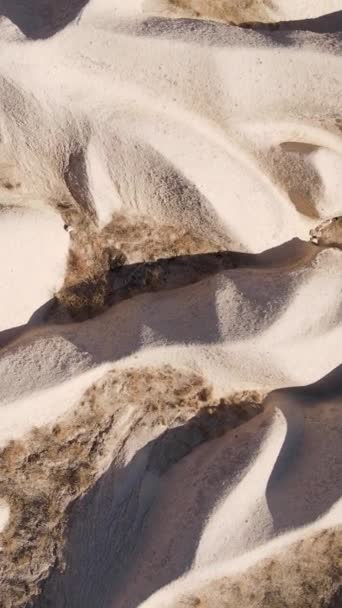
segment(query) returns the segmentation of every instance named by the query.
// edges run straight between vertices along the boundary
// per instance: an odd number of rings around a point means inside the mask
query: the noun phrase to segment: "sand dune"
[[[2,376],[1,397],[3,401],[13,400],[31,391],[33,386],[38,390],[57,383],[95,365],[120,361],[120,365],[141,365],[142,360],[154,365],[175,362],[199,370],[227,390],[263,386],[268,390],[279,386],[314,381],[339,364],[339,344],[341,337],[340,298],[342,287],[342,253],[333,250],[323,252],[312,261],[294,269],[268,269],[263,274],[262,267],[228,270],[188,287],[143,295],[121,303],[100,317],[82,323],[51,326],[29,330],[6,348],[0,356],[0,367]],[[320,288],[322,294],[315,307],[310,306]]]
[[[94,29],[86,22],[68,28],[45,43],[47,60],[40,61],[42,43],[3,42],[1,46],[2,136],[7,161],[1,170],[5,180],[9,156],[16,165],[25,203],[28,195],[66,211],[69,206],[105,224],[116,211],[150,213],[158,220],[189,225],[193,231],[232,248],[259,251],[298,236],[304,239],[317,220],[341,213],[341,204],[335,195],[340,171],[340,127],[337,103],[341,85],[338,54],[330,52],[331,38],[321,37],[319,47],[315,38],[303,34],[290,41],[213,23],[144,18],[132,21],[112,20]],[[19,203],[15,187],[11,183],[11,190],[6,189],[6,199]],[[312,89],[323,77],[324,81],[313,98]],[[330,173],[333,169],[336,188],[331,187]],[[208,157],[216,160],[207,172]],[[183,61],[185,44],[187,49],[187,61]],[[63,88],[59,83],[63,73]]]
[[[77,0],[73,2],[0,0],[0,549],[0,605],[6,608],[95,608],[219,607],[240,608],[337,608],[341,605],[341,470],[342,217],[341,2],[154,0]]]
[[[340,537],[323,533],[340,523],[341,507],[333,508],[340,496],[339,487],[341,462],[339,458],[341,372],[337,370],[319,386],[272,392],[262,406],[264,410],[231,431],[221,420],[211,440],[204,443],[197,427],[203,428],[200,418],[187,425],[179,426],[145,445],[147,424],[149,437],[159,429],[143,416],[137,425],[132,411],[126,416],[127,450],[124,464],[115,460],[106,474],[75,510],[70,525],[66,573],[57,572],[51,577],[37,606],[53,601],[58,605],[67,597],[69,606],[111,605],[134,607],[156,590],[191,569],[189,576],[173,584],[146,602],[146,606],[193,606],[197,597],[218,606],[222,600],[241,605],[250,600],[251,606],[270,605],[278,594],[291,606],[298,605],[302,598],[304,581],[310,586],[306,605],[315,606],[316,597],[331,598],[338,588]],[[135,376],[133,387],[138,402],[146,390]],[[163,398],[159,398],[159,413],[167,425],[168,410]],[[297,561],[294,547],[300,540],[303,562]],[[270,555],[275,572],[273,580],[267,576]],[[248,584],[239,573],[252,568]],[[310,539],[318,537],[313,559]],[[185,416],[188,402],[184,399],[182,408]],[[254,602],[249,599],[254,589]],[[84,577],[84,563],[88,573]]]
[[[204,18],[212,18],[224,21],[231,21],[238,24],[250,21],[265,22],[277,22],[283,20],[287,21],[306,18],[314,18],[330,12],[336,11],[341,8],[339,0],[332,0],[324,2],[318,2],[312,3],[304,0],[293,3],[283,0],[252,0],[248,2],[241,0],[221,0],[217,1],[213,0],[167,0],[167,5],[169,10],[174,10],[175,14],[179,15],[181,11],[185,11],[188,15]]]

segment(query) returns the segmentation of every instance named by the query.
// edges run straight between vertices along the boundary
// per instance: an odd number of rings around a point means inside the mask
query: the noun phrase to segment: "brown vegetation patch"
[[[110,372],[88,389],[75,409],[52,426],[35,429],[23,441],[11,441],[0,453],[0,498],[4,498],[10,506],[10,522],[0,536],[2,550],[0,554],[1,608],[23,608],[39,591],[40,585],[54,566],[62,567],[65,527],[69,506],[91,488],[111,462],[124,462],[124,446],[138,428],[147,427],[153,440],[158,434],[166,437],[154,446],[161,454],[153,452],[153,463],[158,465],[160,474],[199,444],[241,424],[261,411],[260,394],[246,392],[214,404],[211,389],[199,375],[165,366],[159,369],[134,369]],[[184,430],[176,446],[172,445],[170,429],[184,424]],[[127,416],[127,407],[131,410],[129,422],[125,421],[125,433],[120,425],[121,416]]]
[[[168,0],[170,8],[174,10],[179,17],[179,10],[183,10],[187,16],[202,18],[209,18],[215,20],[236,24],[252,21],[267,22],[273,20],[272,12],[273,4],[272,0]]]
[[[115,214],[110,222],[101,231],[86,217],[70,216],[66,212],[63,219],[74,229],[70,234],[70,247],[65,280],[63,287],[56,295],[58,303],[76,320],[83,320],[104,311],[108,305],[113,289],[113,279],[112,272],[124,264],[133,264],[139,262],[152,262],[161,258],[219,251],[222,247],[201,237],[192,234],[184,228],[168,225],[160,225],[152,220],[139,216]]]
[[[328,247],[332,247],[342,249],[342,216],[327,220],[323,222],[315,228],[310,231],[310,240],[315,244],[319,246]]]
[[[173,603],[168,604],[168,608],[189,608],[195,606],[215,608],[265,608],[340,608],[342,604],[342,528],[324,530],[289,546],[284,551],[262,561],[241,575],[228,576],[214,581],[198,589],[195,595],[184,596]]]

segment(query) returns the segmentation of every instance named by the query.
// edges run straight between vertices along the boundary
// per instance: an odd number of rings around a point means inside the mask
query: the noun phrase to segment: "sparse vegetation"
[[[324,530],[291,545],[280,553],[262,561],[242,574],[214,580],[201,588],[197,589],[196,594],[191,594],[167,605],[168,608],[191,608],[195,606],[201,608],[259,608],[340,608],[342,604],[342,528]]]
[[[336,217],[325,221],[310,231],[310,238],[313,243],[319,246],[330,247],[334,247],[342,249],[342,216],[340,217]]]
[[[169,367],[110,372],[88,389],[73,411],[50,427],[36,428],[23,441],[12,441],[0,452],[0,494],[10,505],[10,522],[0,536],[2,550],[0,554],[1,608],[23,608],[39,591],[40,585],[54,566],[63,567],[63,546],[69,506],[90,489],[112,461],[118,458],[127,439],[139,427],[147,426],[152,437],[164,432],[165,439],[154,448],[164,447],[154,460],[162,472],[201,443],[224,433],[259,413],[261,397],[257,392],[237,394],[216,404],[213,400],[211,389],[199,375],[184,371],[178,371]],[[115,431],[121,415],[125,415],[128,406],[133,406],[130,423],[126,428],[126,434]],[[170,434],[169,429],[180,426],[179,442]]]
[[[112,271],[126,263],[131,264],[138,262],[152,262],[160,258],[211,252],[221,250],[219,245],[192,234],[184,228],[167,225],[157,225],[153,220],[140,217],[115,214],[110,222],[102,230],[98,230],[92,221],[71,211],[64,213],[64,220],[76,229],[71,234],[70,247],[65,280],[62,288],[56,295],[57,301],[75,320],[83,320],[101,313],[108,305],[109,296],[112,292]]]
[[[189,16],[200,18],[207,18],[230,23],[239,24],[248,21],[272,21],[272,12],[273,4],[272,0],[168,0],[170,7],[176,9],[178,17],[181,9]]]

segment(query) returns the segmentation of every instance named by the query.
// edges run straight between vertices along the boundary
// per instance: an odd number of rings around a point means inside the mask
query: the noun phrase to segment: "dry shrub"
[[[188,16],[199,18],[209,18],[215,20],[231,23],[238,24],[251,21],[267,22],[273,20],[273,14],[272,12],[273,4],[272,0],[168,0],[169,7],[179,16],[181,10]]]
[[[63,287],[56,295],[58,303],[76,320],[83,320],[94,316],[104,311],[108,305],[112,282],[112,272],[120,266],[140,262],[152,262],[158,259],[218,251],[222,248],[218,245],[193,234],[180,226],[160,225],[152,220],[140,216],[115,214],[110,222],[100,231],[87,217],[75,214],[64,218],[68,220],[74,229],[71,235],[66,274]]]
[[[315,244],[319,246],[329,247],[333,247],[337,248],[342,249],[342,216],[326,220],[310,231],[310,240]]]
[[[114,214],[110,223],[106,225],[101,234],[104,239],[113,239],[117,247],[125,256],[130,263],[154,261],[161,258],[210,252],[220,250],[220,245],[193,233],[181,225],[160,224],[149,218],[143,216]]]
[[[324,530],[291,545],[281,552],[263,560],[243,574],[225,577],[211,582],[187,596],[187,595],[168,604],[168,608],[189,608],[194,606],[216,608],[275,608],[341,608],[342,601],[342,528]]]
[[[129,438],[140,428],[147,427],[151,438],[161,435],[161,440],[155,441],[155,450],[160,450],[160,455],[153,453],[153,460],[162,472],[199,444],[237,426],[261,411],[260,398],[252,393],[253,400],[246,395],[240,406],[237,400],[223,400],[215,405],[210,387],[196,374],[165,366],[159,369],[146,368],[110,372],[88,389],[75,408],[52,426],[34,429],[23,441],[11,441],[0,453],[0,495],[10,505],[10,521],[0,536],[1,551],[0,556],[1,606],[5,608],[23,608],[39,591],[40,585],[54,566],[63,567],[63,550],[66,524],[70,505],[87,492],[110,464],[124,461],[123,447]],[[122,430],[119,417],[127,415],[128,406],[131,410],[130,424],[125,424],[126,434]],[[178,431],[172,434],[172,427]]]

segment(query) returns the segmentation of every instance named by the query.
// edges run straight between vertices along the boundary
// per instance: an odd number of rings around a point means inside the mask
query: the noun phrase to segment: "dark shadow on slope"
[[[273,23],[267,23],[253,22],[239,25],[241,26],[239,27],[252,29],[258,31],[268,31],[272,32],[277,31],[305,31],[322,34],[333,34],[342,32],[342,10],[341,10],[324,15],[318,17],[299,20],[284,21]]]
[[[166,291],[189,287],[188,307],[196,305],[195,285],[208,278],[226,270],[260,269],[261,272],[279,270],[287,271],[307,263],[316,256],[321,248],[297,238],[259,254],[240,253],[232,251],[193,255],[187,255],[161,259],[154,262],[132,264],[115,267],[108,277],[107,309],[93,319],[88,318],[93,316],[87,307],[88,289],[93,294],[96,290],[96,284],[82,283],[77,285],[72,289],[83,293],[84,307],[73,320],[80,322],[77,332],[67,309],[55,298],[46,303],[34,313],[28,323],[18,327],[7,329],[0,333],[0,348],[6,346],[35,327],[43,337],[45,326],[50,333],[61,333],[76,342],[79,347],[92,350],[86,335],[92,335],[94,325],[99,317],[98,335],[105,334],[99,342],[103,352],[92,353],[97,363],[110,359],[113,354],[113,345],[116,344],[116,357],[120,358],[129,354],[139,347],[142,326],[150,319],[153,327],[154,316],[151,311],[150,301],[147,302],[147,309],[141,308],[141,315],[137,317],[135,303],[131,304],[135,307],[134,317],[137,323],[136,331],[132,332],[135,336],[132,344],[127,343],[128,336],[125,329],[129,320],[131,329],[132,322],[129,318],[130,304],[117,308],[120,303],[129,300],[134,300],[140,295],[146,293],[154,293],[154,301],[157,307],[164,299]],[[205,317],[196,338],[192,333],[188,338],[192,341],[211,341],[217,338],[216,316],[214,297],[210,285],[205,293],[206,303],[202,300],[200,308],[204,310]],[[185,317],[184,302],[179,312],[179,326],[176,332],[176,321],[177,311],[174,306],[170,311],[169,339],[174,342],[176,334],[181,341],[186,341],[188,331],[181,321]],[[240,292],[245,292],[244,281],[236,276]],[[117,310],[115,328],[112,321],[113,307]],[[116,334],[122,337],[115,340]],[[108,349],[104,346],[108,340]],[[269,321],[275,316],[270,315]],[[200,290],[199,295],[204,292]]]
[[[229,440],[229,431],[245,424],[252,418],[262,418],[261,406],[232,407],[223,403],[217,406],[217,413],[213,416],[204,409],[183,425],[170,429],[138,451],[129,464],[123,468],[115,462],[85,497],[79,500],[73,508],[67,537],[68,541],[65,553],[66,567],[64,572],[54,571],[43,587],[42,595],[33,604],[34,608],[80,608],[110,608],[135,608],[152,593],[183,573],[191,566],[205,522],[222,492],[222,484],[225,476],[229,477],[234,469],[248,463],[251,445],[246,445],[244,450],[237,455],[225,447]],[[183,485],[184,496],[193,502],[194,508],[200,503],[197,516],[189,518],[190,512],[178,512],[180,527],[170,531],[169,521],[165,523],[166,536],[170,534],[178,559],[169,564],[159,552],[161,547],[156,544],[153,557],[156,561],[156,565],[146,564],[149,575],[139,578],[140,586],[132,574],[132,568],[139,567],[139,551],[143,542],[145,522],[154,504],[160,500],[161,480],[173,466],[182,466],[202,445],[209,453],[205,459],[209,471],[218,454],[224,450],[226,455],[222,460],[219,470],[212,470],[204,480],[202,487],[193,487],[185,477]],[[256,450],[264,432],[261,423],[251,441]],[[160,536],[161,546],[165,540]]]
[[[0,15],[10,19],[28,38],[37,39],[48,38],[64,28],[77,17],[90,0],[0,0]]]
[[[109,608],[135,608],[159,589],[185,573],[192,565],[207,518],[227,490],[227,485],[249,467],[252,458],[258,451],[273,420],[275,406],[285,411],[280,399],[293,394],[303,399],[296,404],[305,416],[306,408],[318,406],[322,400],[324,408],[329,406],[326,400],[342,398],[342,366],[320,381],[307,387],[274,391],[264,402],[262,412],[252,420],[247,417],[239,421],[240,427],[238,432],[230,430],[239,425],[232,422],[228,407],[221,419],[212,420],[212,428],[202,412],[183,425],[168,431],[139,450],[127,466],[121,469],[114,463],[89,493],[74,506],[67,535],[66,570],[62,573],[55,570],[44,585],[42,595],[35,601],[34,608],[78,608],[81,604],[85,608]],[[328,482],[328,490],[315,478],[315,491],[321,498],[318,508],[303,491],[303,484],[295,488],[298,501],[306,501],[312,518],[322,516],[340,496],[341,488],[335,485],[329,486],[334,481],[328,458],[331,451],[336,474],[339,454],[318,423],[319,441],[313,446],[305,444],[312,462],[313,474],[317,472],[316,449],[318,458],[324,457],[324,473]],[[275,503],[270,493],[270,485],[274,485],[276,477],[285,473],[279,469],[282,455],[280,453],[267,490],[267,501],[273,517],[276,532],[281,532],[280,519],[284,514],[290,527],[302,524],[296,519],[294,494],[285,494]],[[300,454],[291,452],[291,460],[297,467]],[[305,478],[305,489],[310,480]]]
[[[281,245],[257,254],[227,251],[175,256],[168,258],[161,258],[153,262],[141,262],[133,264],[113,266],[112,271],[101,276],[96,277],[91,281],[85,281],[64,287],[57,296],[55,306],[51,308],[50,322],[63,322],[63,307],[75,321],[83,321],[97,316],[115,304],[142,293],[151,292],[157,292],[184,287],[191,285],[225,270],[252,268],[258,268],[271,271],[277,269],[289,270],[309,262],[318,254],[321,249],[311,243],[296,238]],[[101,307],[92,306],[92,302],[97,299],[97,294],[102,289]],[[67,314],[67,321],[71,319]]]
[[[0,349],[3,348],[13,341],[17,338],[28,329],[28,324],[24,324],[19,326],[9,328],[0,332]]]
[[[259,254],[228,252],[182,256],[120,267],[114,270],[108,280],[108,292],[106,302],[106,310],[87,319],[87,289],[93,297],[96,286],[85,284],[75,286],[75,290],[81,290],[84,304],[73,319],[80,321],[78,325],[70,324],[70,309],[65,309],[66,297],[62,306],[56,301],[47,320],[50,324],[49,333],[63,336],[78,348],[89,353],[97,365],[107,361],[117,361],[137,351],[150,340],[155,344],[171,345],[182,344],[211,344],[221,340],[221,327],[219,322],[216,295],[219,288],[215,275],[226,270],[231,270],[228,280],[233,282],[238,292],[255,310],[259,322],[247,326],[243,323],[238,327],[225,329],[226,340],[230,331],[242,338],[266,329],[282,312],[292,294],[293,286],[287,274],[297,266],[301,267],[317,255],[320,249],[309,243],[294,239],[283,245]],[[253,272],[260,272],[260,285],[256,288],[256,280],[251,287],[249,269]],[[277,288],[276,300],[270,303],[270,293],[274,292],[275,283]],[[51,324],[62,323],[60,328]],[[174,289],[172,297],[167,292]],[[67,323],[62,319],[65,312]]]
[[[114,363],[147,347],[157,348],[161,345],[172,347],[207,345],[239,340],[254,336],[268,329],[282,314],[292,296],[295,284],[289,271],[296,264],[303,265],[308,256],[316,255],[319,248],[297,240],[260,255],[232,253],[240,261],[234,266],[229,252],[196,256],[194,265],[192,256],[166,261],[167,273],[161,283],[159,270],[155,285],[150,263],[138,265],[140,276],[130,269],[134,276],[128,275],[126,286],[113,288],[113,299],[106,312],[83,322],[73,323],[67,310],[60,309],[57,300],[50,302],[37,313],[29,325],[4,333],[1,356],[21,366],[21,373],[26,364],[39,367],[42,344],[49,350],[52,340],[65,341],[65,350],[61,350],[57,361],[49,357],[44,375],[32,378],[35,390],[41,390],[51,385],[51,377],[57,378],[56,366],[63,371],[63,378],[74,376],[90,366],[110,362]],[[229,293],[239,293],[238,299],[233,300],[233,315],[222,324],[223,307],[230,307]],[[3,381],[2,386],[2,398],[11,399],[17,392],[17,387]],[[84,364],[75,368],[71,353],[75,353],[75,348]],[[253,321],[249,322],[244,314],[245,309],[254,310]],[[226,303],[216,296],[227,288],[228,297]],[[214,275],[226,268],[230,270],[227,274]],[[41,343],[37,350],[34,346],[35,342]],[[26,349],[32,351],[29,360]],[[159,266],[153,262],[154,272]],[[20,395],[26,393],[23,386]],[[69,365],[73,371],[69,373]]]
[[[312,49],[317,49],[316,39],[300,36],[300,33],[312,32],[326,34],[333,34],[340,39],[342,15],[342,10],[338,12],[313,19],[272,23],[253,22],[239,25],[206,20],[185,18],[173,19],[162,17],[149,17],[137,23],[127,22],[121,22],[111,26],[111,30],[142,37],[182,41],[186,43],[197,44],[202,46],[225,47],[233,47],[240,46],[256,48],[256,41],[263,46],[276,44],[282,46],[302,46],[303,40],[308,47],[312,45]],[[235,29],[245,29],[251,31],[251,36],[246,35],[242,41],[241,35],[236,35]],[[297,36],[293,35],[297,31]]]
[[[86,155],[83,149],[79,148],[70,152],[69,158],[64,169],[64,181],[72,197],[79,207],[82,213],[86,218],[89,217],[93,219],[96,215],[94,201],[89,186],[87,167]]]
[[[43,305],[36,310],[32,315],[27,323],[21,325],[16,327],[12,327],[5,330],[0,331],[0,349],[4,348],[10,343],[18,338],[23,334],[34,327],[38,327],[44,324],[45,320],[47,317],[55,302],[55,300],[51,299]]]
[[[64,28],[78,17],[90,0],[0,0],[0,15],[9,19],[30,39],[41,39],[48,38]],[[121,22],[110,24],[111,30],[116,31],[123,30],[134,35],[140,35],[146,37],[161,37],[179,39],[191,36],[193,43],[206,41],[206,45],[223,46],[234,44],[234,40],[227,40],[227,28],[235,25],[215,21],[185,18],[148,17],[139,23]],[[284,35],[277,40],[281,44],[295,44],[291,37],[286,38],[286,32],[301,31],[328,34],[337,34],[342,32],[342,10],[336,12],[310,19],[269,23],[254,22],[238,25],[238,27],[250,29],[262,34],[274,34],[278,32]]]
[[[149,286],[151,290],[167,288],[171,289],[193,283],[218,272],[229,269],[255,268],[268,269],[287,269],[309,261],[321,250],[311,243],[298,238],[294,238],[287,242],[257,254],[231,251],[226,251],[177,256],[170,258],[162,258],[153,262],[131,264],[119,267],[113,269],[111,281],[113,296],[121,289],[131,286],[132,290]]]
[[[3,345],[7,347],[0,353],[4,356],[32,344],[37,340],[49,341],[55,339],[64,339],[75,347],[82,357],[86,357],[88,364],[101,364],[109,361],[114,362],[138,352],[142,347],[164,345],[172,346],[220,343],[223,329],[225,340],[243,338],[265,330],[280,316],[293,292],[293,284],[288,271],[296,266],[300,267],[317,254],[319,248],[296,239],[273,250],[259,254],[242,254],[235,252],[194,256],[183,256],[150,264],[142,264],[135,268],[118,268],[121,284],[115,272],[107,311],[95,318],[74,324],[67,310],[60,306],[57,299],[50,301],[35,314],[27,326],[7,330],[3,336]],[[218,314],[221,308],[217,306],[217,293],[227,280],[242,296],[246,306],[252,306],[258,321],[252,324],[246,323],[227,324],[222,328]],[[49,373],[42,379],[36,379],[36,391],[49,385]],[[68,349],[64,355],[60,355],[59,364],[67,369],[70,364]],[[225,269],[230,269],[229,276],[216,279],[215,275]],[[259,270],[261,282],[254,280],[251,285],[251,271],[255,279]],[[270,297],[276,284],[276,296]],[[127,283],[122,283],[122,272]],[[166,292],[174,289],[172,296]]]
[[[269,480],[266,495],[268,504],[273,520],[274,530],[279,533],[302,526],[314,521],[328,511],[333,504],[339,500],[342,494],[342,452],[341,447],[342,425],[342,364],[320,380],[308,386],[284,389],[271,392],[264,404],[279,407],[285,417],[287,426],[286,437]],[[291,503],[291,509],[284,508],[287,502]],[[319,500],[317,500],[317,487],[319,491]]]

